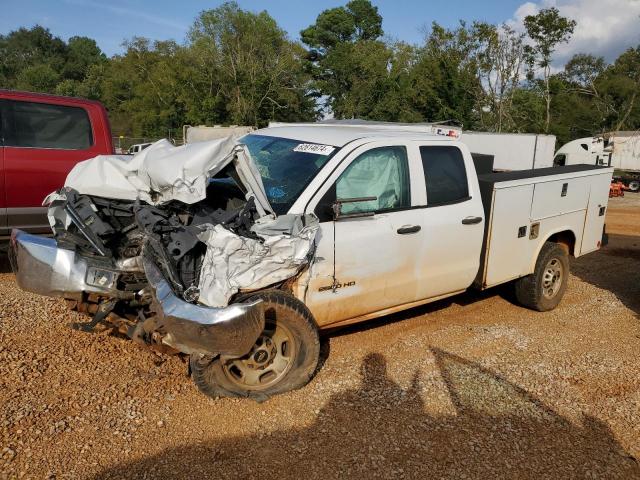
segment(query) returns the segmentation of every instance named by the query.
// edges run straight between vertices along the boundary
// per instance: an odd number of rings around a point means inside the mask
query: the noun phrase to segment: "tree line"
[[[351,0],[346,5],[321,12],[314,23],[300,32],[300,42],[293,41],[266,11],[256,13],[241,9],[234,1],[199,13],[183,43],[134,37],[124,43],[124,53],[107,57],[92,38],[74,36],[65,42],[43,27],[22,28],[0,36],[0,87],[99,99],[108,108],[114,134],[141,137],[162,137],[186,124],[230,124],[264,126],[269,121],[315,121],[330,112],[334,117],[406,122],[450,121],[472,131],[552,133],[563,143],[571,139],[614,130],[640,129],[640,45],[621,54],[613,63],[587,53],[574,55],[559,72],[552,67],[556,48],[570,39],[576,24],[551,7],[525,18],[523,33],[509,26],[477,22],[446,28],[434,22],[426,31],[421,45],[391,40],[384,36],[381,14],[368,0]]]

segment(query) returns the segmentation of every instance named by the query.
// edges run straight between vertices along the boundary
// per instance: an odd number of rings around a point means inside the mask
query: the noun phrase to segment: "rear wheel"
[[[567,288],[569,269],[568,255],[565,249],[556,243],[547,242],[543,245],[536,262],[534,273],[516,281],[515,286],[516,297],[519,303],[526,307],[540,311],[546,311],[554,309],[560,302]]]
[[[640,191],[640,180],[633,180],[629,182],[628,186],[629,190],[633,192],[637,192]]]
[[[257,293],[246,300],[260,299],[264,302],[265,320],[265,328],[248,354],[238,358],[214,358],[192,355],[190,361],[193,379],[201,392],[213,397],[226,396],[239,397],[247,397],[262,401],[273,395],[300,388],[310,381],[319,362],[320,347],[318,331],[311,313],[304,304],[292,296],[276,290]]]

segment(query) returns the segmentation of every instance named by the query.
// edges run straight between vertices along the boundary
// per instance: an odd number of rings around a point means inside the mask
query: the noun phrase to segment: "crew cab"
[[[41,205],[46,195],[62,186],[68,173],[77,162],[103,154],[113,154],[113,149],[110,128],[105,108],[99,102],[75,98],[0,89],[0,235],[8,235],[12,227],[35,233],[51,233],[46,213],[47,209]]]
[[[107,322],[141,344],[190,355],[191,374],[201,391],[212,396],[245,396],[260,400],[307,384],[318,367],[320,330],[367,320],[464,292],[469,287],[484,289],[513,281],[519,303],[542,312],[556,307],[565,292],[569,275],[569,259],[597,250],[602,245],[611,168],[583,165],[496,173],[475,162],[466,145],[441,129],[422,126],[291,124],[262,129],[241,137],[175,147],[159,141],[127,161],[122,158],[88,160],[71,171],[64,189],[49,197],[54,239],[42,239],[14,230],[10,257],[20,286],[28,291],[70,299],[78,310],[94,314],[90,327]],[[97,180],[96,171],[107,172]]]

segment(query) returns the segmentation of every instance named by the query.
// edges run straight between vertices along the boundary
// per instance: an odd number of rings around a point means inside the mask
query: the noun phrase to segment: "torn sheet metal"
[[[208,179],[216,174],[233,161],[237,171],[248,192],[247,196],[254,196],[259,204],[263,215],[272,212],[260,176],[245,147],[238,145],[236,137],[231,136],[220,139],[206,142],[200,142],[176,147],[166,139],[160,140],[132,157],[123,155],[103,155],[78,163],[70,172],[65,183],[65,187],[70,187],[82,194],[122,200],[141,200],[152,205],[156,205],[175,200],[190,204],[203,200],[206,196],[206,190]]]
[[[199,302],[212,307],[226,306],[233,294],[241,290],[250,290],[263,288],[286,280],[294,276],[308,263],[313,252],[314,240],[319,226],[317,218],[312,215],[284,215],[271,220],[258,221],[252,229],[263,241],[236,235],[220,225],[213,226],[198,236],[207,246],[200,277],[199,289],[200,293]]]

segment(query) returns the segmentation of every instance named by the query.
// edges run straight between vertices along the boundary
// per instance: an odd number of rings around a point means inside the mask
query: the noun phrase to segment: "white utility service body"
[[[490,155],[494,156],[494,169],[499,170],[519,170],[545,168],[553,166],[556,137],[552,135],[519,133],[503,133],[485,132],[463,131],[459,140],[466,144],[470,151],[474,153]]]
[[[294,294],[309,307],[320,327],[341,325],[376,317],[457,294],[475,284],[480,288],[486,288],[531,274],[542,246],[550,237],[561,235],[572,255],[578,256],[598,248],[603,235],[604,218],[612,169],[590,167],[567,169],[557,168],[489,174],[483,183],[491,183],[490,205],[484,205],[472,157],[466,144],[449,137],[404,130],[391,131],[387,128],[318,125],[310,126],[293,124],[259,130],[254,134],[296,139],[302,142],[326,145],[339,149],[297,199],[289,211],[294,214],[317,214],[320,218],[315,258],[310,267],[293,285]],[[410,190],[410,205],[357,218],[331,219],[323,213],[321,202],[353,162],[371,150],[398,146],[406,150]],[[421,153],[435,149],[451,149],[463,159],[467,195],[446,204],[430,203]],[[539,230],[536,237],[529,235],[533,224]],[[519,177],[505,182],[505,175]]]
[[[485,247],[483,253],[483,264],[476,281],[478,287],[488,288],[532,273],[541,247],[544,241],[563,232],[571,232],[573,237],[563,238],[571,247],[569,253],[577,257],[596,250],[601,246],[611,173],[613,169],[579,166],[565,169],[565,173],[554,173],[554,168],[539,170],[533,173],[539,176],[532,177],[530,172],[510,172],[480,175],[481,190],[488,221]]]

